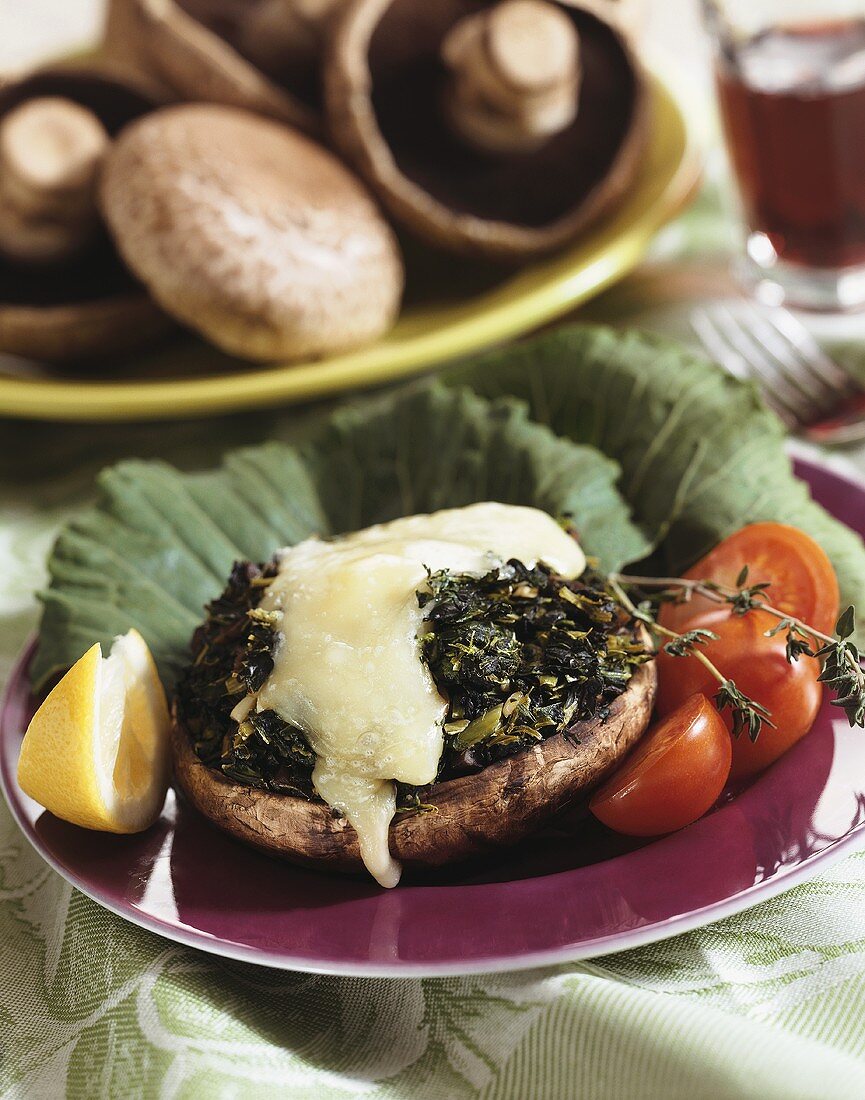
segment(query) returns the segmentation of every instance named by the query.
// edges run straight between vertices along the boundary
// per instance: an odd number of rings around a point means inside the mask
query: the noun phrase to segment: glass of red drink
[[[829,310],[847,310],[865,307],[865,0],[704,0],[708,24],[715,40],[718,95],[729,156],[738,186],[747,232],[746,257],[741,270],[760,298],[800,307]]]

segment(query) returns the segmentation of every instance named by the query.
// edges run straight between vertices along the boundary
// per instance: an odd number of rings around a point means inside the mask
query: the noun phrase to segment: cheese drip
[[[261,602],[261,608],[282,613],[272,672],[257,696],[258,710],[272,709],[305,734],[317,758],[312,777],[317,793],[355,827],[365,866],[382,886],[396,886],[401,869],[389,852],[388,834],[396,803],[394,780],[420,786],[434,781],[443,749],[443,723],[447,707],[421,657],[419,641],[425,611],[418,606],[417,592],[425,587],[427,572],[443,569],[480,576],[513,557],[530,566],[541,562],[567,579],[581,575],[586,560],[578,544],[548,515],[536,509],[482,502],[468,507],[402,518],[328,542],[312,538],[279,553],[279,570]]]

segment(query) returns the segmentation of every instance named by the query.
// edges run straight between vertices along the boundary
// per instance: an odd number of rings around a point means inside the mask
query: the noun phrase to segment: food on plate
[[[258,362],[326,358],[376,342],[391,329],[400,311],[404,277],[397,237],[372,200],[380,201],[401,234],[446,250],[506,261],[527,260],[568,244],[620,199],[636,176],[647,142],[650,85],[623,26],[624,1],[462,0],[430,5],[408,0],[110,0],[98,77],[90,74],[88,89],[45,87],[45,73],[26,93],[46,102],[22,109],[17,86],[0,94],[0,117],[21,150],[38,150],[34,123],[50,108],[68,159],[78,145],[78,166],[70,161],[61,190],[34,192],[17,162],[0,165],[0,254],[0,350],[44,360],[84,360],[136,349],[179,321],[227,353]],[[181,103],[131,128],[126,123],[176,99]],[[101,218],[92,201],[96,175],[103,175]],[[480,267],[469,276],[474,286],[491,274]],[[430,259],[429,250],[410,240],[412,254]],[[311,134],[336,152],[312,144],[300,134]]]
[[[342,555],[367,546],[369,526],[495,500],[537,509],[570,548],[574,545],[548,517],[565,516],[593,566],[576,580],[526,582],[517,576],[447,574],[456,591],[479,601],[490,626],[504,613],[538,626],[550,615],[579,615],[566,592],[611,614],[607,626],[571,632],[570,641],[599,655],[634,643],[632,676],[601,714],[537,741],[522,730],[512,755],[490,756],[487,723],[514,722],[510,685],[469,715],[452,682],[440,694],[460,707],[444,732],[435,783],[421,786],[394,773],[400,810],[389,829],[390,857],[408,864],[446,863],[510,843],[551,821],[552,806],[569,804],[568,821],[605,775],[620,767],[648,724],[656,664],[680,669],[688,693],[700,690],[733,726],[731,756],[746,758],[752,738],[759,751],[778,755],[785,703],[749,696],[748,665],[818,692],[816,670],[853,726],[865,724],[865,677],[859,663],[852,603],[865,586],[865,552],[857,536],[813,503],[782,452],[782,433],[749,391],[664,340],[593,329],[568,329],[445,373],[446,381],[407,387],[311,420],[293,444],[272,442],[232,452],[218,469],[185,473],[161,463],[125,462],[101,475],[97,503],[63,530],[52,554],[38,652],[31,671],[37,692],[80,655],[81,637],[109,638],[133,622],[141,625],[175,702],[174,746],[180,781],[205,815],[268,851],[293,847],[290,856],[324,867],[359,868],[362,858],[355,831],[313,795],[314,752],[287,721],[262,720],[256,705],[276,652],[279,630],[263,597],[281,571],[270,559],[275,547],[293,547],[284,558],[287,570],[305,553]],[[745,527],[754,515],[784,517],[821,542],[832,559],[846,611],[825,633],[788,612],[810,606],[775,573],[786,611],[773,606],[758,565],[726,582],[676,577],[738,521]],[[749,651],[736,674],[713,663],[711,646],[725,643],[697,623],[680,632],[663,624],[666,605],[684,593],[709,601],[724,631],[741,631]],[[443,631],[476,625],[451,601],[456,617],[436,614],[436,599],[419,608],[416,593],[434,581],[425,574],[407,593],[413,612],[430,616],[418,646],[438,645]],[[681,773],[668,803],[694,805],[707,796],[699,771],[693,789]],[[430,648],[427,666],[435,684],[448,681],[447,667]],[[692,661],[711,674],[706,685],[686,686]],[[747,474],[742,453],[759,457],[759,477]],[[189,666],[188,642],[195,625],[196,664]],[[650,644],[638,627],[663,654],[649,663]],[[390,778],[359,776],[387,787]],[[465,390],[466,381],[493,399]],[[214,601],[228,575],[229,589]]]
[[[528,341],[485,353],[445,371],[444,380],[492,399],[505,394],[526,403],[533,418],[549,426],[557,435],[596,447],[621,466],[619,484],[640,526],[657,547],[652,570],[664,576],[679,576],[734,530],[757,521],[777,521],[805,531],[828,554],[839,583],[842,607],[861,604],[865,583],[865,549],[860,535],[829,514],[811,498],[806,482],[796,477],[785,444],[785,429],[752,389],[676,341],[655,334],[583,325],[567,325]],[[855,639],[865,650],[865,624],[860,623]]]
[[[123,125],[153,108],[153,100],[135,84],[104,72],[78,67],[44,69],[0,87],[0,351],[19,356],[56,361],[102,356],[141,346],[171,328],[168,320],[122,264],[103,227],[96,206],[96,180],[111,142]]]
[[[370,185],[399,225],[434,245],[458,252],[510,260],[526,259],[565,245],[615,203],[635,177],[648,131],[648,81],[617,21],[604,20],[610,10],[588,3],[553,4],[542,0],[507,0],[495,5],[467,0],[437,5],[421,0],[358,0],[342,7],[335,20],[330,55],[324,72],[327,119],[336,145]]]
[[[704,815],[716,802],[727,782],[731,770],[732,744],[728,729],[718,711],[703,694],[692,696],[652,726],[623,764],[603,783],[590,800],[590,810],[603,823],[617,832],[635,836],[657,836],[683,828]]]
[[[168,785],[169,757],[168,749],[169,717],[165,694],[147,646],[138,631],[132,630],[116,639],[107,657],[98,643],[92,646],[54,687],[31,720],[21,748],[17,775],[21,789],[56,816],[86,828],[118,833],[134,833],[149,827],[160,815]]]
[[[740,616],[728,607],[705,613],[687,624],[688,630],[705,630],[716,636],[700,644],[700,650],[737,689],[765,710],[771,718],[763,722],[754,741],[745,731],[734,739],[731,777],[736,780],[752,777],[774,761],[809,731],[814,722],[822,700],[819,664],[805,657],[789,662],[787,655],[787,641],[784,632],[768,636],[779,624],[779,620],[763,610],[754,610]],[[721,687],[716,678],[696,656],[675,657],[662,650],[658,657],[659,685],[657,703],[658,713],[663,716],[671,714],[694,692],[714,696]],[[725,720],[732,729],[733,717],[726,711]]]
[[[320,68],[326,25],[334,3],[327,0],[130,0],[130,23],[140,35],[140,52],[148,70],[172,87],[179,98],[217,103],[248,109],[312,133],[320,129]]]
[[[193,640],[193,660],[178,689],[173,747],[176,777],[195,805],[217,824],[248,842],[292,859],[350,870],[362,862],[383,886],[395,886],[402,864],[437,866],[518,841],[611,769],[646,728],[654,691],[654,670],[640,634],[590,576],[582,581],[586,559],[577,542],[544,512],[524,507],[481,502],[464,508],[406,517],[331,541],[309,539],[281,552],[264,569],[241,563]]]
[[[747,525],[728,537],[682,575],[684,580],[701,580],[734,587],[743,569],[747,567],[751,579],[768,585],[765,594],[767,602],[785,613],[801,619],[823,633],[831,633],[838,617],[840,596],[837,577],[825,550],[800,528],[776,522],[763,522]],[[661,624],[675,630],[685,629],[689,621],[718,608],[709,597],[683,592],[688,599],[663,605],[660,615]]]
[[[361,184],[330,153],[307,138],[275,122],[233,108],[209,105],[182,105],[157,111],[125,130],[107,157],[101,183],[101,207],[121,254],[166,311],[228,351],[259,361],[336,353],[377,339],[393,324],[398,313],[403,283],[402,263],[395,237]]]

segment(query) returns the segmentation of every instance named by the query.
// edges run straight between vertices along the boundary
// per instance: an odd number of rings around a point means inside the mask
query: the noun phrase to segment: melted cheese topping
[[[383,887],[397,884],[401,869],[388,850],[388,829],[395,810],[395,780],[418,786],[433,782],[443,748],[442,724],[447,709],[421,656],[418,638],[426,611],[418,607],[417,592],[425,587],[426,571],[444,569],[480,576],[512,557],[532,566],[540,561],[565,578],[580,576],[586,560],[578,544],[548,515],[536,509],[483,502],[469,507],[404,518],[328,542],[312,538],[281,552],[279,570],[260,604],[264,609],[282,613],[273,671],[257,696],[259,710],[271,709],[305,733],[317,757],[312,779],[319,796],[345,816],[357,832],[364,864]]]

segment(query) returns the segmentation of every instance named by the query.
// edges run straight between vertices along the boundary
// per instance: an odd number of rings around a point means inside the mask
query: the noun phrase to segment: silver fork
[[[794,315],[781,307],[767,308],[743,300],[732,303],[720,303],[696,309],[691,315],[691,326],[704,347],[717,362],[734,376],[755,381],[766,402],[791,430],[823,444],[844,444],[865,440],[865,393],[860,385],[827,354],[808,330]]]

